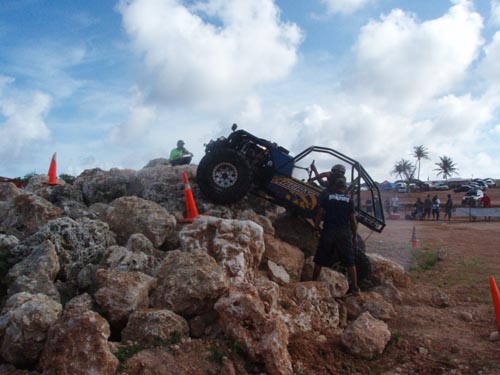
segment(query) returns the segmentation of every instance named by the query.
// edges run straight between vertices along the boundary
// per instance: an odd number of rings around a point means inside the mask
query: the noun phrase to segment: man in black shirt
[[[313,280],[317,280],[320,274],[322,267],[330,267],[334,262],[336,257],[340,258],[341,263],[347,269],[351,282],[351,291],[354,295],[359,293],[356,269],[354,259],[354,250],[357,246],[357,226],[356,215],[353,201],[349,196],[345,194],[346,188],[346,181],[344,177],[338,177],[322,194],[319,199],[319,207],[317,215],[315,219],[315,225],[318,229],[322,220],[324,223],[314,261],[315,265],[313,275]]]

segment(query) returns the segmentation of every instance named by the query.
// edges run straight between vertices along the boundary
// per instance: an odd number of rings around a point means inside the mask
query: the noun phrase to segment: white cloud
[[[16,91],[10,89],[9,85],[14,84],[14,79],[0,75],[0,115],[4,117],[4,121],[0,120],[0,156],[2,159],[6,158],[18,157],[25,153],[29,153],[30,149],[35,143],[48,140],[50,137],[50,132],[44,120],[44,118],[51,108],[52,98],[47,94],[40,92]]]
[[[500,0],[492,0],[491,3],[491,15],[490,22],[495,26],[500,26]]]
[[[242,98],[255,86],[285,77],[296,63],[297,57],[297,49],[302,39],[301,30],[294,24],[280,21],[279,10],[272,0],[211,0],[204,2],[197,2],[189,7],[176,0],[132,0],[120,2],[119,9],[123,17],[123,24],[132,41],[135,50],[143,56],[146,74],[142,85],[149,98],[176,103],[191,103],[212,106],[226,105]]]
[[[479,71],[482,77],[488,85],[500,85],[500,63],[499,65],[500,57],[500,31],[498,31],[494,34],[492,42],[486,46],[485,46],[484,50],[485,56],[481,63],[479,67]]]
[[[482,42],[481,31],[483,26],[482,19],[474,10],[471,1],[456,1],[446,14],[439,18],[419,23],[415,16],[398,9],[394,10],[379,20],[373,20],[363,27],[354,48],[356,64],[349,77],[344,84],[345,90],[351,90],[375,105],[389,107],[394,111],[413,112],[429,100],[457,88],[464,79],[471,64],[477,58]]]
[[[329,13],[334,14],[338,14],[336,13],[348,15],[353,13],[357,11],[365,6],[369,3],[375,0],[321,0],[327,7]]]

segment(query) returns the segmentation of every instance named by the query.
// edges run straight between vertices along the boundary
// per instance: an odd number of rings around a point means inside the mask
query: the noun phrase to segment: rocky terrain
[[[10,183],[0,183],[0,280],[1,284],[0,341],[0,374],[249,374],[315,374],[372,373],[345,366],[358,360],[368,363],[382,357],[386,347],[398,339],[387,325],[397,317],[406,289],[411,287],[410,275],[402,266],[378,254],[370,253],[373,271],[369,285],[359,296],[347,296],[348,282],[343,274],[327,269],[322,270],[321,281],[311,282],[312,258],[316,239],[307,225],[267,202],[253,197],[231,206],[218,206],[202,200],[195,183],[196,165],[172,167],[153,161],[141,170],[85,170],[72,185],[48,186],[46,176],[33,176],[25,190],[20,190]],[[185,209],[181,172],[188,173],[201,215],[191,224],[181,224]],[[382,371],[387,374],[406,373],[396,364],[390,363]]]

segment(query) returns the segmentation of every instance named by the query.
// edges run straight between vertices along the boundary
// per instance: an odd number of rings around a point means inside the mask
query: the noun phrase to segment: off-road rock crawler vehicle
[[[202,193],[213,202],[226,204],[236,202],[250,192],[269,200],[306,219],[314,219],[318,206],[318,199],[324,188],[308,181],[311,177],[314,159],[309,167],[300,166],[298,162],[304,162],[310,154],[315,153],[330,156],[331,162],[330,166],[339,162],[350,166],[350,173],[345,174],[349,186],[348,191],[355,203],[358,221],[372,230],[381,232],[385,224],[379,188],[358,162],[330,148],[315,146],[311,146],[294,157],[290,156],[289,151],[273,142],[257,137],[244,130],[238,130],[234,123],[231,135],[208,142],[205,155],[200,162],[197,171],[197,182]],[[370,263],[364,252],[364,243],[360,238],[356,259],[356,263],[360,279],[366,278],[371,271]],[[294,177],[294,172],[306,172],[307,180]],[[370,210],[361,203],[370,201]]]
[[[358,162],[330,148],[315,146],[311,146],[294,157],[290,156],[289,151],[275,143],[257,137],[244,130],[237,130],[234,124],[230,136],[210,141],[206,146],[206,153],[200,162],[197,171],[197,182],[202,193],[209,199],[217,203],[229,204],[240,200],[249,192],[259,195],[307,219],[312,219],[316,214],[318,198],[323,190],[320,186],[292,176],[297,171],[305,171],[311,178],[311,166],[303,167],[298,164],[310,154],[317,153],[330,155],[332,160],[330,166],[339,162],[351,166],[350,175],[347,168],[346,178],[349,186],[348,191],[354,199],[359,222],[376,232],[381,232],[385,225],[379,188]],[[367,200],[371,201],[369,210],[362,204]]]

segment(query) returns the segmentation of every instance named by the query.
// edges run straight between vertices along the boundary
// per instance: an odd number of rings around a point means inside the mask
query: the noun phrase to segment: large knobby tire
[[[200,162],[197,171],[197,181],[202,194],[215,203],[227,204],[236,202],[242,199],[248,192],[252,185],[253,175],[248,161],[236,151],[232,149],[222,149],[212,151],[206,154]]]

